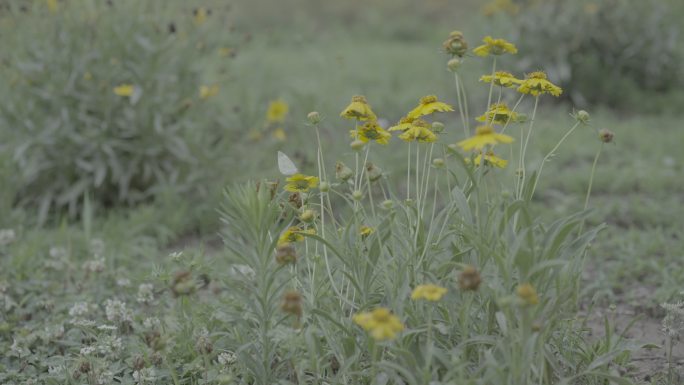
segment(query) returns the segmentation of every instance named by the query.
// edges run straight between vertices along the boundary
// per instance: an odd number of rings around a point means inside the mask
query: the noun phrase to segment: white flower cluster
[[[121,301],[117,299],[108,299],[105,303],[105,311],[107,320],[114,322],[132,322],[132,312],[126,307],[126,303]]]
[[[137,296],[137,300],[139,303],[148,304],[152,302],[154,298],[154,285],[147,283],[139,285]]]
[[[92,273],[96,273],[104,271],[105,267],[105,261],[104,257],[95,257],[94,259],[87,261],[83,263],[83,269],[88,272]]]
[[[12,229],[0,229],[0,246],[5,246],[10,244],[15,241],[16,237],[16,232]]]
[[[237,358],[235,354],[231,352],[223,352],[219,354],[218,359],[218,363],[223,366],[229,366],[236,362]]]

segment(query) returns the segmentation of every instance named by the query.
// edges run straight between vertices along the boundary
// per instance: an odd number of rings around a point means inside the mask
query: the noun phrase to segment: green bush
[[[527,5],[512,19],[517,35],[515,39],[520,49],[519,68],[528,71],[544,68],[549,72],[549,76],[560,84],[566,92],[564,96],[580,107],[599,103],[614,107],[650,109],[663,109],[662,103],[668,96],[650,98],[674,90],[681,84],[680,55],[677,40],[678,31],[667,3],[655,0],[639,1],[611,0],[587,1],[569,1],[551,0]]]
[[[214,156],[213,146],[220,138],[221,118],[211,90],[218,91],[216,80],[205,85],[204,74],[212,59],[226,61],[230,55],[229,34],[209,34],[210,23],[223,21],[217,11],[206,17],[208,10],[183,7],[181,3],[122,1],[57,2],[57,9],[42,2],[10,4],[2,17],[0,33],[9,49],[3,51],[0,73],[3,101],[0,111],[0,138],[11,145],[13,164],[19,179],[15,204],[41,207],[42,218],[50,211],[68,209],[71,215],[77,213],[84,196],[89,193],[98,204],[106,206],[135,203],[151,199],[158,191],[171,187],[180,191],[191,191],[202,184],[197,181],[208,176],[207,165]],[[201,86],[209,87],[202,96]]]

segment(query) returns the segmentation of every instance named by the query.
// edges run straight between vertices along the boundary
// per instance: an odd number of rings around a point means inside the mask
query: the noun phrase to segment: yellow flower
[[[503,39],[494,39],[490,36],[486,36],[482,41],[486,44],[476,47],[473,51],[477,56],[485,57],[490,55],[501,55],[505,53],[517,54],[517,49],[515,45]]]
[[[206,20],[209,14],[209,12],[206,8],[202,7],[200,7],[193,10],[194,20],[194,22],[198,25],[202,25]]]
[[[523,283],[517,287],[516,292],[517,296],[527,305],[535,305],[539,303],[539,298],[537,293],[533,286],[529,283]]]
[[[453,108],[449,105],[445,103],[439,101],[435,95],[428,95],[420,99],[418,106],[408,113],[407,117],[415,119],[421,116],[428,115],[437,112],[444,112],[453,111]]]
[[[484,163],[482,161],[482,153],[480,152],[473,160],[473,162],[476,167],[483,163],[485,166],[491,166],[499,168],[506,168],[508,161],[504,159],[497,157],[492,151],[488,151],[484,157]],[[466,157],[466,162],[470,163],[470,159]]]
[[[341,113],[340,116],[349,119],[355,119],[364,121],[367,120],[375,121],[377,118],[364,96],[357,95],[352,97],[351,102]]]
[[[353,316],[353,321],[371,334],[374,339],[381,341],[394,339],[398,333],[402,331],[404,327],[399,318],[392,314],[388,308],[377,308],[370,312],[359,313]]]
[[[375,121],[368,121],[357,130],[350,130],[350,134],[352,138],[357,138],[363,142],[366,143],[372,140],[380,144],[388,144],[391,137],[391,134],[385,130]]]
[[[518,88],[518,92],[525,94],[529,94],[536,96],[547,93],[557,97],[562,93],[562,89],[549,81],[548,81],[546,73],[542,71],[537,71],[526,75],[526,79],[521,84]]]
[[[87,81],[93,80],[92,79],[93,77],[91,72],[87,71],[83,74],[83,79]]]
[[[400,131],[404,132],[413,126],[413,122],[415,121],[415,118],[413,118],[406,116],[408,117],[402,117],[399,122],[396,125],[389,128],[388,131]]]
[[[50,12],[54,13],[58,11],[59,7],[58,1],[56,0],[46,0],[47,6]]]
[[[399,137],[402,140],[406,142],[416,141],[426,143],[434,142],[437,140],[437,136],[430,128],[431,126],[425,120],[417,119],[411,123],[410,127],[403,132]]]
[[[284,141],[288,138],[287,137],[285,130],[282,127],[278,127],[271,134],[273,138],[279,141]]]
[[[359,233],[363,239],[367,237],[375,232],[375,229],[372,227],[366,225],[362,225],[359,231]]]
[[[233,49],[229,47],[222,47],[218,49],[219,56],[222,57],[226,57],[230,56],[233,52]]]
[[[275,100],[270,103],[267,112],[267,121],[270,123],[280,123],[284,121],[288,113],[289,109],[288,104],[281,100]]]
[[[136,87],[130,84],[122,84],[116,87],[115,87],[113,91],[116,95],[124,97],[129,97],[133,95]]]
[[[208,86],[204,85],[200,87],[199,93],[200,99],[205,100],[218,94],[219,90],[219,86],[215,84],[214,85]]]
[[[493,81],[495,85],[503,87],[513,88],[521,84],[522,80],[518,79],[510,73],[505,71],[496,71],[493,76],[491,75],[483,75],[479,80],[486,83],[489,83]]]
[[[490,106],[489,110],[482,115],[476,118],[477,121],[484,122],[488,124],[497,124],[504,125],[510,122],[520,122],[524,121],[524,116],[517,113],[509,109],[505,103],[496,103]]]
[[[299,173],[291,176],[286,179],[286,184],[284,187],[285,190],[291,192],[307,192],[311,188],[315,188],[318,184],[319,178],[312,176],[307,176]]]
[[[513,138],[507,135],[497,133],[490,125],[478,126],[475,135],[457,143],[463,150],[468,151],[475,149],[477,150],[481,150],[488,145],[495,145],[499,143],[513,143]]]
[[[291,243],[300,242],[304,240],[304,234],[317,234],[314,228],[308,229],[302,229],[296,226],[292,226],[294,227],[290,227],[283,232],[279,238],[277,244],[278,246],[282,246]]]
[[[415,300],[420,299],[424,299],[430,301],[439,301],[447,291],[447,289],[436,285],[430,284],[416,286],[411,295],[411,299]]]

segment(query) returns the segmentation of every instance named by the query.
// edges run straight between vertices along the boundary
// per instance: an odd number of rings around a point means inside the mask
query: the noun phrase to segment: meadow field
[[[684,6],[679,0],[345,0],[3,0],[0,7],[0,384],[145,384],[674,385],[684,384],[684,135],[682,128],[684,38],[679,37]]]

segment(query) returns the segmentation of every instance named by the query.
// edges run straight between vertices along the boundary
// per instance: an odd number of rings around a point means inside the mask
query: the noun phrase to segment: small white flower
[[[12,229],[0,229],[0,246],[5,246],[10,244],[16,240],[16,234],[14,230]]]
[[[57,376],[62,374],[64,371],[64,367],[62,366],[49,366],[48,369],[48,373],[51,375]]]
[[[156,378],[156,373],[154,369],[152,368],[144,368],[136,372],[135,370],[133,373],[133,379],[140,384],[146,383],[149,382],[153,382]]]
[[[88,356],[95,352],[95,347],[91,346],[87,346],[80,349],[80,355],[84,356]]]
[[[158,329],[161,325],[161,321],[156,317],[147,317],[143,322],[143,326],[147,329],[154,330],[154,329]]]
[[[114,375],[112,372],[108,371],[104,371],[98,375],[98,377],[96,381],[97,385],[107,385],[112,383],[112,378],[113,380]]]
[[[105,302],[105,309],[106,317],[109,321],[114,322],[132,322],[132,315],[131,311],[126,308],[126,303],[116,299],[113,300],[109,299]]]
[[[139,285],[137,297],[137,302],[147,304],[153,301],[154,297],[154,285],[147,283]]]
[[[91,320],[79,318],[71,319],[71,323],[76,326],[85,327],[91,327],[95,326],[96,322]]]
[[[177,251],[169,254],[169,258],[173,259],[172,260],[177,262],[180,261],[183,255],[183,251]]]
[[[50,257],[57,259],[61,259],[66,257],[67,255],[67,251],[64,247],[58,246],[54,246],[49,249],[49,253]]]
[[[114,331],[118,329],[116,326],[104,324],[102,325],[97,326],[98,331],[99,330],[106,331]]]
[[[126,278],[118,278],[116,282],[117,286],[122,287],[129,287],[131,283],[130,279]]]
[[[71,308],[68,312],[69,316],[76,317],[80,317],[84,316],[88,314],[90,305],[86,302],[76,302]]]
[[[218,359],[219,364],[223,366],[227,366],[231,365],[236,362],[236,356],[234,353],[228,352],[223,352],[219,354]]]
[[[61,324],[53,326],[49,326],[45,328],[45,335],[48,339],[52,340],[62,338],[65,332],[64,326]]]
[[[92,260],[84,262],[83,267],[83,269],[87,271],[87,272],[96,273],[104,271],[105,267],[105,261],[104,257],[96,257]]]

